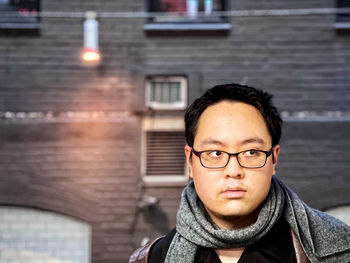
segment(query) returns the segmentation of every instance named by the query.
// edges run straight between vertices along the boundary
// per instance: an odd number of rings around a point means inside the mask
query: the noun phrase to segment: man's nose
[[[225,176],[230,177],[242,177],[244,176],[244,172],[238,161],[237,156],[230,156],[229,162],[225,168]]]

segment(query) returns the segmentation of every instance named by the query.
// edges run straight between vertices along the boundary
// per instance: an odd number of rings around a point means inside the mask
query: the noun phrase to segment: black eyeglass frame
[[[193,148],[192,147],[191,153],[193,152],[199,159],[201,164],[204,168],[211,169],[218,169],[223,168],[227,166],[231,158],[231,156],[235,156],[237,161],[240,166],[244,168],[255,169],[264,167],[267,161],[267,158],[273,153],[273,149],[272,147],[270,151],[259,150],[251,149],[242,151],[235,153],[230,153],[225,151],[219,150],[211,150],[197,151]],[[229,157],[226,164],[224,166],[212,167],[208,167],[206,166],[202,163],[201,154],[205,152],[212,152],[215,151],[219,151],[228,154]],[[266,155],[265,162],[260,166],[255,167],[251,167],[243,166],[240,162],[238,156],[241,153],[246,152],[248,151],[252,151],[261,152],[265,154]]]

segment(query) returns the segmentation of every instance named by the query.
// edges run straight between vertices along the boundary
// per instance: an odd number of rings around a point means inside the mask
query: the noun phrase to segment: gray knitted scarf
[[[165,263],[185,263],[194,262],[197,246],[201,246],[211,248],[224,248],[245,247],[261,239],[275,224],[279,220],[280,216],[283,216],[299,239],[303,249],[311,262],[343,263],[350,262],[350,227],[338,220],[324,213],[309,207],[290,189],[279,180],[273,177],[269,194],[266,199],[255,223],[245,228],[233,230],[224,230],[220,229],[209,220],[197,195],[192,181],[184,188],[181,198],[179,210],[177,214],[176,233],[170,245],[168,252],[166,256]]]

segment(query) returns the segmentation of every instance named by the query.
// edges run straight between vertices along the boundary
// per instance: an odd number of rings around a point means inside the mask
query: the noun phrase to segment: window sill
[[[17,29],[40,29],[40,23],[0,23],[0,29],[10,29],[8,30]]]
[[[334,29],[337,35],[342,36],[346,36],[347,38],[350,34],[350,22],[335,22],[333,28],[334,26]]]
[[[188,183],[189,179],[188,175],[186,175],[184,176],[143,176],[143,181],[145,185],[145,186],[154,187],[182,187],[186,185]]]
[[[179,34],[183,34],[189,33],[192,35],[196,33],[201,34],[205,34],[212,35],[210,34],[221,35],[227,35],[231,29],[231,24],[227,23],[148,23],[144,25],[144,29],[147,35],[160,35],[164,34],[168,35],[172,33]]]
[[[338,22],[334,23],[334,28],[337,29],[350,29],[350,22]]]

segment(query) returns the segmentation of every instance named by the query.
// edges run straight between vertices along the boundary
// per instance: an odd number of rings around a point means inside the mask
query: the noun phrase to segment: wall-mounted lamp
[[[147,195],[142,195],[141,199],[138,204],[138,207],[142,209],[148,209],[153,208],[157,206],[159,202],[159,199],[155,197]]]
[[[96,19],[96,12],[92,11],[87,11],[85,15],[84,28],[84,48],[81,57],[83,61],[87,64],[95,65],[99,63],[101,60],[101,55],[99,51],[98,44],[98,23]]]

